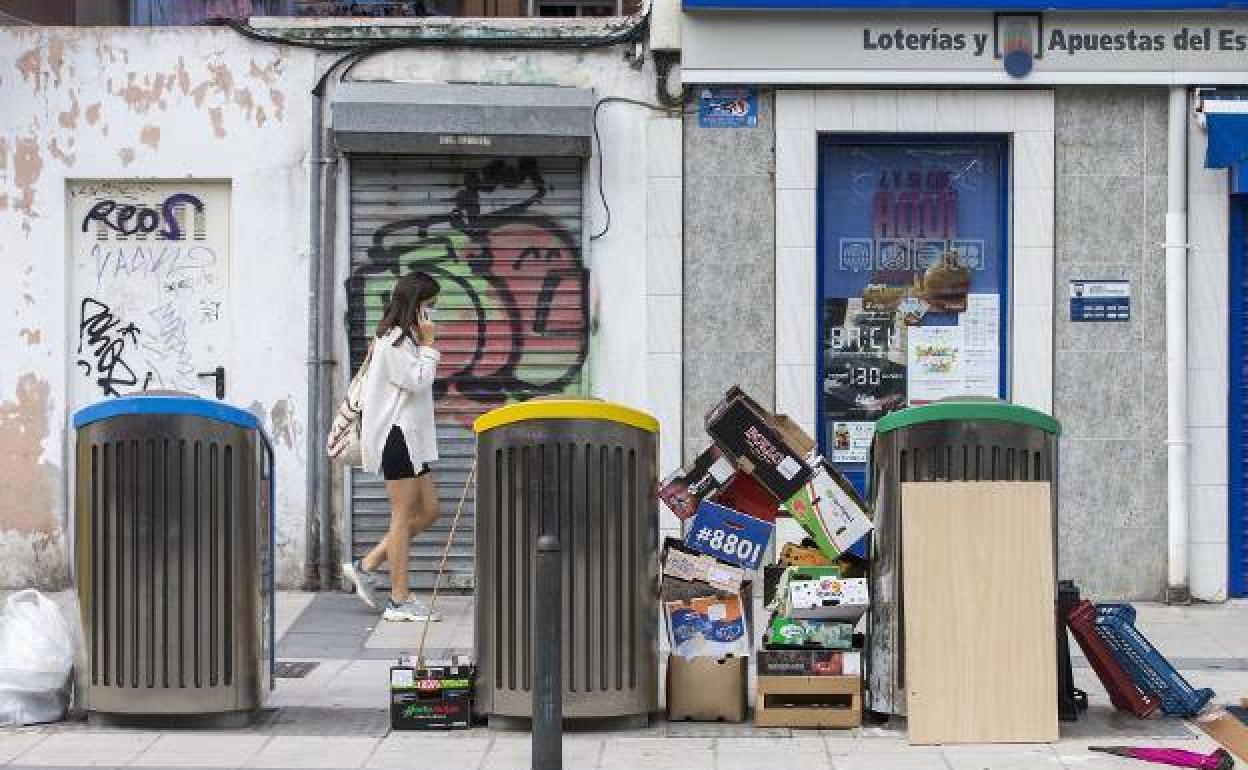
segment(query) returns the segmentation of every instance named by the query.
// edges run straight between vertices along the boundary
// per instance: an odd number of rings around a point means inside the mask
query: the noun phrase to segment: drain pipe
[[[1168,581],[1166,600],[1173,605],[1190,603],[1189,578],[1189,522],[1188,489],[1189,447],[1187,421],[1187,250],[1187,163],[1188,93],[1186,87],[1170,88],[1168,118],[1167,201],[1165,254],[1167,398]]]
[[[305,580],[308,588],[325,588],[326,565],[320,563],[318,542],[322,536],[321,529],[324,525],[321,514],[320,497],[321,456],[323,451],[318,430],[322,394],[320,384],[321,351],[319,330],[321,323],[318,291],[320,283],[321,189],[321,164],[322,102],[321,95],[314,91],[311,95],[311,131],[308,161],[309,184],[308,337],[308,420],[306,460],[306,494],[307,506],[306,529],[306,559]]]

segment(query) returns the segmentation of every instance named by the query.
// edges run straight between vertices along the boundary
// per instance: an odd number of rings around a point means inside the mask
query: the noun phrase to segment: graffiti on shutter
[[[406,157],[352,159],[352,270],[349,282],[349,324],[353,364],[357,367],[398,277],[416,269],[430,274],[439,282],[437,345],[443,355],[435,388],[440,460],[434,470],[443,512],[438,525],[412,547],[413,587],[427,585],[429,571],[435,568],[472,461],[473,441],[469,426],[478,415],[504,404],[540,396],[581,393],[589,338],[588,275],[581,258],[581,161],[574,158]],[[357,473],[353,479],[353,551],[362,552],[384,532],[385,495],[375,478]],[[462,523],[451,558],[451,583],[462,586],[471,583],[472,520]],[[473,512],[470,490],[467,511]]]

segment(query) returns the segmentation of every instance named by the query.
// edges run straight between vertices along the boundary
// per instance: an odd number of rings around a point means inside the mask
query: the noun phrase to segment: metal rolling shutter
[[[438,346],[443,355],[435,391],[440,460],[433,469],[442,514],[434,526],[411,543],[411,585],[415,590],[432,586],[454,512],[470,472],[475,446],[470,424],[479,415],[502,404],[540,396],[584,393],[583,373],[588,344],[588,274],[582,264],[582,160],[575,158],[506,158],[459,156],[353,156],[351,164],[351,276],[348,282],[348,324],[353,368],[358,366],[395,280],[402,273],[422,269],[437,278],[443,290],[438,302]],[[381,478],[353,470],[350,493],[352,553],[359,557],[378,542],[388,526],[388,503]],[[474,490],[470,490],[442,586],[471,588],[473,572]]]

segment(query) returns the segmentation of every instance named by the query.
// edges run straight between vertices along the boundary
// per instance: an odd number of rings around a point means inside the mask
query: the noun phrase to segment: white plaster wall
[[[790,415],[814,436],[816,409],[816,270],[817,248],[816,215],[817,136],[821,132],[1006,133],[1012,136],[1011,306],[1010,400],[1048,412],[1052,412],[1053,376],[1052,370],[1054,239],[1054,133],[1052,92],[1043,90],[925,91],[885,90],[779,90],[776,99],[776,113],[777,410]]]
[[[119,29],[1,28],[0,35],[0,262],[0,297],[11,310],[0,317],[0,456],[0,588],[64,583],[67,577],[66,496],[70,488],[67,427],[77,404],[69,403],[70,349],[77,346],[76,320],[71,328],[69,262],[66,180],[100,178],[209,178],[231,182],[231,295],[235,316],[228,400],[262,416],[277,441],[279,581],[299,585],[305,566],[308,276],[308,146],[316,54],[304,50],[250,43],[228,30],[207,28]],[[593,328],[590,351],[591,395],[646,409],[662,420],[661,474],[680,461],[680,119],[628,104],[611,102],[600,110],[604,189],[613,214],[610,231],[587,245]],[[588,51],[503,52],[429,48],[391,53],[360,63],[352,77],[416,82],[543,83],[591,88],[598,94],[655,102],[652,65],[636,66],[616,48]],[[600,231],[605,218],[597,196],[597,163],[588,163],[585,231]],[[347,250],[339,248],[336,269],[345,277]],[[292,416],[275,426],[274,414]]]
[[[1188,302],[1188,338],[1189,522],[1189,590],[1194,598],[1209,601],[1224,601],[1227,597],[1228,583],[1228,341],[1229,225],[1227,171],[1204,168],[1207,136],[1193,116],[1189,123],[1188,202],[1189,219]]]
[[[231,310],[236,321],[228,388],[231,402],[258,412],[272,431],[272,412],[292,415],[274,433],[288,438],[277,446],[279,579],[295,583],[304,563],[304,449],[299,436],[305,423],[306,295],[307,252],[305,158],[309,57],[283,48],[248,43],[226,29],[73,29],[0,27],[0,199],[0,296],[10,312],[0,313],[0,416],[6,436],[16,423],[39,426],[37,457],[5,439],[0,462],[13,469],[0,490],[0,588],[59,584],[66,578],[66,496],[70,488],[68,423],[78,405],[69,401],[68,377],[82,376],[68,358],[77,345],[77,318],[71,319],[68,231],[78,223],[66,221],[66,180],[101,178],[227,178],[231,187]]]

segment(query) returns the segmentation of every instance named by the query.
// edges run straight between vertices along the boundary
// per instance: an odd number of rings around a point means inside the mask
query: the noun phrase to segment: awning
[[[1206,168],[1230,168],[1237,164],[1248,163],[1248,113],[1234,112],[1207,112],[1206,117],[1207,137],[1208,141],[1205,164]]]
[[[592,145],[594,94],[591,90],[552,86],[496,86],[437,84],[349,82],[336,86],[331,97],[331,121],[337,148],[352,153],[519,155],[590,157]]]

